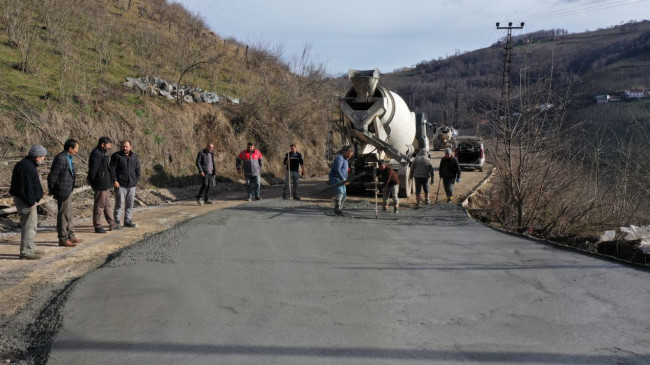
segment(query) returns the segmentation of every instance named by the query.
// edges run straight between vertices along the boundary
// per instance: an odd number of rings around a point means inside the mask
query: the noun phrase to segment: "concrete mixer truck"
[[[387,161],[397,172],[400,179],[400,197],[408,197],[414,189],[414,184],[410,176],[410,168],[417,151],[423,148],[429,149],[429,140],[435,129],[427,121],[425,113],[412,113],[400,96],[384,87],[378,85],[379,79],[379,69],[367,71],[349,70],[349,79],[352,85],[345,95],[339,99],[340,115],[338,130],[344,144],[351,144],[355,149],[355,153],[350,163],[351,175],[358,178],[351,179],[349,187],[351,191],[358,190],[374,190],[374,170],[379,160]]]

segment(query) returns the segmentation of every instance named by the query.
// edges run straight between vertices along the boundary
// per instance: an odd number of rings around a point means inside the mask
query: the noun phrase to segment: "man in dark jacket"
[[[94,191],[93,224],[96,233],[106,233],[106,231],[102,226],[101,218],[103,213],[109,226],[109,230],[122,228],[116,225],[113,218],[112,205],[110,197],[111,188],[119,186],[110,167],[108,156],[108,152],[112,147],[112,140],[108,137],[101,137],[98,141],[98,146],[91,151],[89,160],[88,181]]]
[[[137,228],[137,224],[132,221],[132,214],[135,198],[136,185],[140,178],[141,171],[138,157],[132,150],[132,146],[130,140],[125,140],[120,143],[122,149],[111,156],[110,165],[115,177],[117,185],[115,185],[114,191],[116,197],[114,215],[116,226],[120,225],[122,214],[122,207],[124,207],[124,227]]]
[[[51,166],[47,179],[49,193],[53,196],[57,203],[58,210],[57,215],[57,227],[58,241],[60,246],[73,247],[78,243],[84,242],[83,240],[75,237],[72,206],[72,192],[74,188],[76,177],[73,161],[73,156],[77,154],[79,149],[79,142],[73,139],[69,139],[64,144],[64,150],[55,157]]]
[[[36,208],[38,203],[43,196],[43,192],[37,168],[37,166],[43,164],[47,151],[42,145],[35,145],[30,150],[27,157],[24,158],[15,165],[12,173],[10,193],[13,197],[17,211],[20,216],[21,230],[20,258],[32,260],[40,259],[42,252],[37,250],[34,241],[36,233],[38,216]]]
[[[209,192],[212,184],[216,176],[216,165],[214,159],[214,144],[208,143],[204,149],[198,152],[196,160],[196,164],[201,178],[202,184],[198,194],[195,199],[199,205],[206,204],[210,204],[214,203],[209,198]],[[200,199],[203,198],[203,201]]]
[[[460,168],[459,163],[456,157],[452,156],[452,152],[450,148],[445,148],[445,154],[440,162],[439,169],[439,175],[442,180],[445,191],[447,198],[447,202],[451,202],[453,198],[453,188],[455,182],[460,182],[461,172]]]
[[[289,193],[290,191],[294,200],[301,200],[297,192],[300,175],[305,175],[305,171],[303,158],[300,152],[298,152],[296,144],[292,143],[290,146],[290,151],[285,156],[283,163],[286,167],[287,171],[283,193],[283,199],[289,199]]]

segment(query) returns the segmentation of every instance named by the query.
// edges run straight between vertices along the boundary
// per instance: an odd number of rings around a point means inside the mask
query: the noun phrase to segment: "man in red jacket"
[[[399,186],[399,179],[396,173],[391,166],[384,161],[379,161],[378,168],[379,166],[379,172],[383,183],[382,187],[383,193],[383,211],[386,211],[388,206],[388,200],[391,194],[392,195],[394,207],[394,213],[399,215],[399,200],[398,196]]]
[[[247,145],[247,149],[241,152],[236,159],[236,168],[239,175],[243,172],[247,185],[248,201],[253,200],[253,192],[255,200],[261,200],[260,194],[261,180],[261,172],[263,164],[263,157],[260,151],[255,148],[253,143],[249,142]]]

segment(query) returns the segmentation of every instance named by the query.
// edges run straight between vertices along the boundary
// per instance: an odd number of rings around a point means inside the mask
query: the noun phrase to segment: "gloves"
[[[456,180],[456,181],[458,184],[461,180],[459,176]]]

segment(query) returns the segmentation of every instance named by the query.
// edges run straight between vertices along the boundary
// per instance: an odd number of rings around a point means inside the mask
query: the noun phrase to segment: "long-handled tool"
[[[358,174],[351,177],[346,180],[342,181],[338,183],[327,186],[328,187],[323,190],[334,189],[335,189],[348,183],[358,179],[363,176],[366,175],[366,172],[362,172]]]
[[[287,162],[287,178],[286,182],[288,185],[288,197],[289,199],[293,196],[291,190],[291,186],[292,180],[291,182],[291,177],[290,162],[291,164],[289,153],[286,154]]]
[[[377,220],[378,216],[378,177],[376,171],[377,171],[376,167],[373,167],[373,173],[375,185],[374,191],[375,197],[375,217]]]

